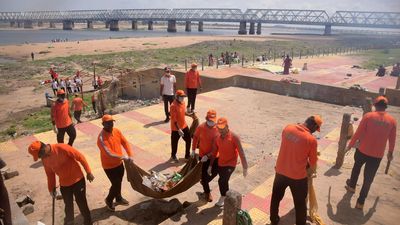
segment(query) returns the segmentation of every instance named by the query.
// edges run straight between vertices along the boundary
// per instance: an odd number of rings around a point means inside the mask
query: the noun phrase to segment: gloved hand
[[[180,129],[178,131],[179,136],[182,137],[184,136],[184,132]]]
[[[57,192],[55,188],[53,191],[49,192],[49,193],[52,198],[56,198],[57,196]]]
[[[58,134],[58,130],[54,124],[53,126],[53,130],[55,134]]]
[[[210,165],[207,170],[207,173],[210,177],[212,174],[212,168]]]
[[[196,151],[194,150],[192,150],[191,154],[191,158],[194,158],[196,154]]]
[[[247,169],[243,169],[243,177],[247,177],[248,173]]]
[[[92,182],[94,179],[95,178],[93,174],[92,173],[88,173],[87,176],[87,180],[90,182]]]
[[[209,160],[207,159],[209,159],[207,155],[204,155],[201,160],[201,162],[205,162]]]
[[[123,160],[129,162],[133,162],[133,158],[130,157],[126,155],[125,155],[120,158]]]

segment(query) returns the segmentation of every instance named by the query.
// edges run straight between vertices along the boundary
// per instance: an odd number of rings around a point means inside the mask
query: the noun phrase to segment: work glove
[[[87,176],[87,180],[90,182],[92,182],[95,178],[92,173],[88,173]]]
[[[248,173],[247,169],[243,169],[243,177],[247,177]]]
[[[125,155],[121,157],[121,159],[127,162],[133,162],[133,158],[132,158],[128,156]]]
[[[180,129],[178,131],[179,136],[182,137],[184,136],[184,132]]]
[[[58,134],[58,130],[54,124],[53,126],[53,130],[55,134]]]
[[[210,177],[212,174],[212,168],[210,165],[207,170],[207,173]]]
[[[57,196],[57,192],[55,188],[54,191],[50,191],[49,193],[52,198],[56,198]]]
[[[207,155],[205,155],[201,158],[201,162],[203,162],[203,163],[207,161],[209,160],[207,159],[209,159]]]

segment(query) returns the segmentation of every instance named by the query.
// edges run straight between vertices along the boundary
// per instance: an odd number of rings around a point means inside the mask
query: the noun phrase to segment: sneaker
[[[357,201],[355,208],[358,209],[363,210],[364,204],[362,204],[358,202]]]
[[[190,114],[191,111],[190,108],[187,108],[186,111],[186,113]]]
[[[205,200],[208,202],[212,202],[213,200],[212,194],[210,193],[204,193]]]
[[[164,122],[167,123],[171,120],[170,119],[169,117],[165,119]]]
[[[116,201],[116,205],[123,205],[128,206],[129,204],[129,202],[125,199],[121,197],[121,199]]]
[[[115,212],[115,208],[112,202],[107,201],[107,199],[105,199],[105,203],[108,210],[114,212]]]
[[[355,188],[350,187],[349,182],[350,184],[350,180],[348,178],[346,181],[346,186],[345,187],[347,191],[351,193],[355,193]]]
[[[171,157],[169,161],[174,162],[172,163],[177,163],[180,161],[175,157]]]
[[[221,196],[218,201],[215,205],[219,207],[223,207],[224,205],[225,196]]]

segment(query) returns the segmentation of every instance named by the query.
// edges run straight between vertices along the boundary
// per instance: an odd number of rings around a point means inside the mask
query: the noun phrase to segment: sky
[[[284,9],[319,9],[326,10],[329,14],[338,10],[353,11],[375,11],[400,12],[400,0],[283,0],[205,0],[0,0],[0,11],[16,11],[59,10],[86,9],[127,9],[150,8],[238,8],[244,10],[248,8]]]

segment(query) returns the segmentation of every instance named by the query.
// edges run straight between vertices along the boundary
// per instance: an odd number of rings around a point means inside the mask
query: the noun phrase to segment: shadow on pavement
[[[149,170],[149,171],[153,171],[160,172],[172,167],[178,167],[184,165],[186,163],[185,159],[179,159],[179,162],[177,163],[172,162],[169,160],[163,163],[161,163],[157,165],[150,169]]]
[[[329,218],[333,221],[343,224],[355,225],[359,225],[366,224],[370,219],[375,212],[379,199],[379,195],[375,200],[373,205],[365,215],[363,210],[357,209],[351,206],[355,204],[355,200],[352,204],[351,198],[352,200],[353,193],[346,192],[342,199],[338,203],[336,207],[336,215],[333,211],[333,207],[330,202],[331,190],[330,186],[328,195],[327,214]]]
[[[334,176],[340,176],[338,175],[342,174],[342,172],[334,167],[333,165],[332,167],[325,172],[324,175],[325,176],[329,177]]]
[[[163,121],[155,121],[157,122],[148,123],[150,124],[145,124],[143,127],[147,128],[160,125],[165,124],[167,124]]]

